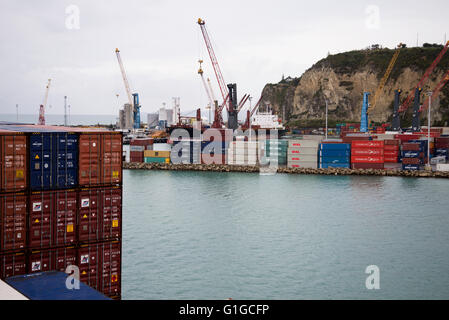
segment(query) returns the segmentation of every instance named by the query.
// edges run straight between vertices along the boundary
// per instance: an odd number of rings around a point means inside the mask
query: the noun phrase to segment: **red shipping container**
[[[81,133],[79,137],[79,173],[78,175],[79,185],[83,186],[96,185],[100,185],[101,169],[101,150],[100,145],[101,141],[99,132],[95,134],[91,133]]]
[[[75,190],[60,190],[55,192],[55,231],[54,242],[56,246],[69,245],[76,243],[76,226],[77,198],[77,194]]]
[[[27,205],[27,198],[25,194],[21,193],[16,193],[14,194],[6,194],[0,195],[0,252],[4,251],[24,249],[26,247]]]
[[[101,243],[101,285],[99,291],[110,297],[120,297],[121,293],[121,243],[117,241],[113,242]]]
[[[356,156],[381,156],[384,154],[384,150],[380,148],[352,148],[351,151],[351,155]]]
[[[423,161],[419,158],[402,158],[402,163],[405,164],[421,164],[422,162]]]
[[[101,256],[101,249],[100,244],[92,244],[88,245],[82,245],[77,251],[77,257],[78,265],[80,272],[80,280],[93,288],[98,290],[100,285],[101,273],[101,268],[100,264]]]
[[[79,143],[79,184],[83,186],[107,185],[121,183],[122,179],[122,135],[117,132],[84,132],[80,134]]]
[[[75,247],[65,247],[61,248],[53,248],[45,249],[37,251],[33,251],[29,254],[28,259],[28,268],[27,272],[30,273],[42,272],[51,271],[60,271],[64,272],[69,265],[76,265],[77,254]]]
[[[12,131],[0,130],[0,192],[24,191],[27,187],[27,141],[26,136],[22,133]]]
[[[384,151],[398,151],[399,149],[399,145],[384,145]]]
[[[352,163],[351,166],[352,169],[384,169],[384,163]]]
[[[386,156],[384,158],[384,163],[398,163],[398,157]]]
[[[388,139],[384,140],[384,147],[389,146],[399,146],[400,144],[400,140],[396,139]]]
[[[368,141],[364,141],[356,140],[351,142],[351,148],[383,148],[384,146],[384,142],[380,140],[372,141],[374,140]]]
[[[130,162],[136,162],[140,163],[144,162],[144,152],[142,151],[130,151]]]
[[[33,192],[30,197],[30,206],[28,227],[29,225],[28,234],[28,244],[29,248],[43,248],[53,246],[53,232],[55,215],[54,204],[54,191],[42,191],[40,192]]]
[[[399,150],[393,151],[386,150],[385,152],[384,150],[384,158],[391,157],[398,157],[399,155]]]
[[[409,134],[411,135],[403,134],[394,135],[395,139],[399,139],[401,142],[402,143],[412,140],[416,140],[420,138],[421,136],[417,134]]]
[[[402,150],[411,151],[420,151],[421,145],[420,143],[403,143],[402,148]]]
[[[121,238],[122,214],[122,189],[118,187],[112,188],[106,188],[101,190],[101,198],[102,202],[101,206],[102,210],[101,223],[101,238],[105,240]]]
[[[130,146],[144,146],[146,147],[150,145],[153,145],[154,141],[154,139],[152,138],[135,138],[130,141]]]
[[[16,253],[0,254],[0,279],[4,279],[8,277],[26,274],[26,258],[24,252],[18,252]]]
[[[351,163],[383,163],[384,161],[384,157],[382,156],[351,156]]]
[[[101,194],[101,189],[97,188],[92,189],[84,189],[79,192],[78,209],[78,240],[81,242],[88,242],[99,241],[101,238],[101,201],[102,203]]]

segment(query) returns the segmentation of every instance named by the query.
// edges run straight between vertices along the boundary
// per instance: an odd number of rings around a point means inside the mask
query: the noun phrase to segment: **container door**
[[[29,248],[43,248],[53,246],[53,241],[54,209],[54,196],[52,191],[44,191],[42,192],[33,193],[30,198],[29,227],[28,236],[29,234]]]
[[[60,245],[70,245],[76,243],[76,220],[77,200],[77,196],[76,191],[72,190],[68,190],[66,191],[57,191],[55,197],[56,224],[55,229],[55,244],[59,246]]]

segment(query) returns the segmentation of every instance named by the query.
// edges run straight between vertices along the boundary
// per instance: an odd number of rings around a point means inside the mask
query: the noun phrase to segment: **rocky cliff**
[[[359,122],[364,91],[371,92],[372,99],[381,79],[395,51],[387,48],[354,51],[333,55],[319,61],[298,78],[287,78],[276,84],[267,84],[263,90],[263,101],[261,105],[268,104],[281,116],[285,113],[285,118],[291,126],[322,126],[325,118],[325,98],[328,102],[329,116],[330,123],[343,122]],[[394,90],[399,89],[403,91],[401,98],[402,102],[415,87],[426,70],[442,50],[443,46],[433,45],[425,45],[425,47],[403,48],[391,74],[378,100],[376,108],[370,112],[370,121],[377,123],[390,121],[392,116],[394,94]],[[434,101],[432,105],[432,116],[434,125],[443,125],[449,122],[449,82]],[[434,89],[449,68],[449,53],[447,53],[440,62],[423,87],[423,93]],[[409,125],[413,102],[403,117],[403,125]],[[427,97],[423,94],[422,99]]]

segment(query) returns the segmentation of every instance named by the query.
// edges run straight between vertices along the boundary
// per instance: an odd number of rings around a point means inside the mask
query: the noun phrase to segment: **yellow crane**
[[[380,82],[378,87],[373,98],[373,102],[369,107],[367,111],[368,114],[372,109],[374,109],[385,85],[399,56],[400,50],[403,46],[401,42],[397,47],[390,62],[386,71],[383,77]]]

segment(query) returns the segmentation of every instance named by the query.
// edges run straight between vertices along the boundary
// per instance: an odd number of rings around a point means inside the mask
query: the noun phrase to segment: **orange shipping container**
[[[19,132],[0,130],[0,187],[0,192],[7,192],[22,191],[26,189],[27,185],[27,178],[26,180],[27,172],[27,140],[25,135]]]
[[[122,179],[122,136],[120,133],[108,131],[110,132],[95,132],[81,133],[79,141],[79,182],[80,186],[108,185],[121,183]]]

